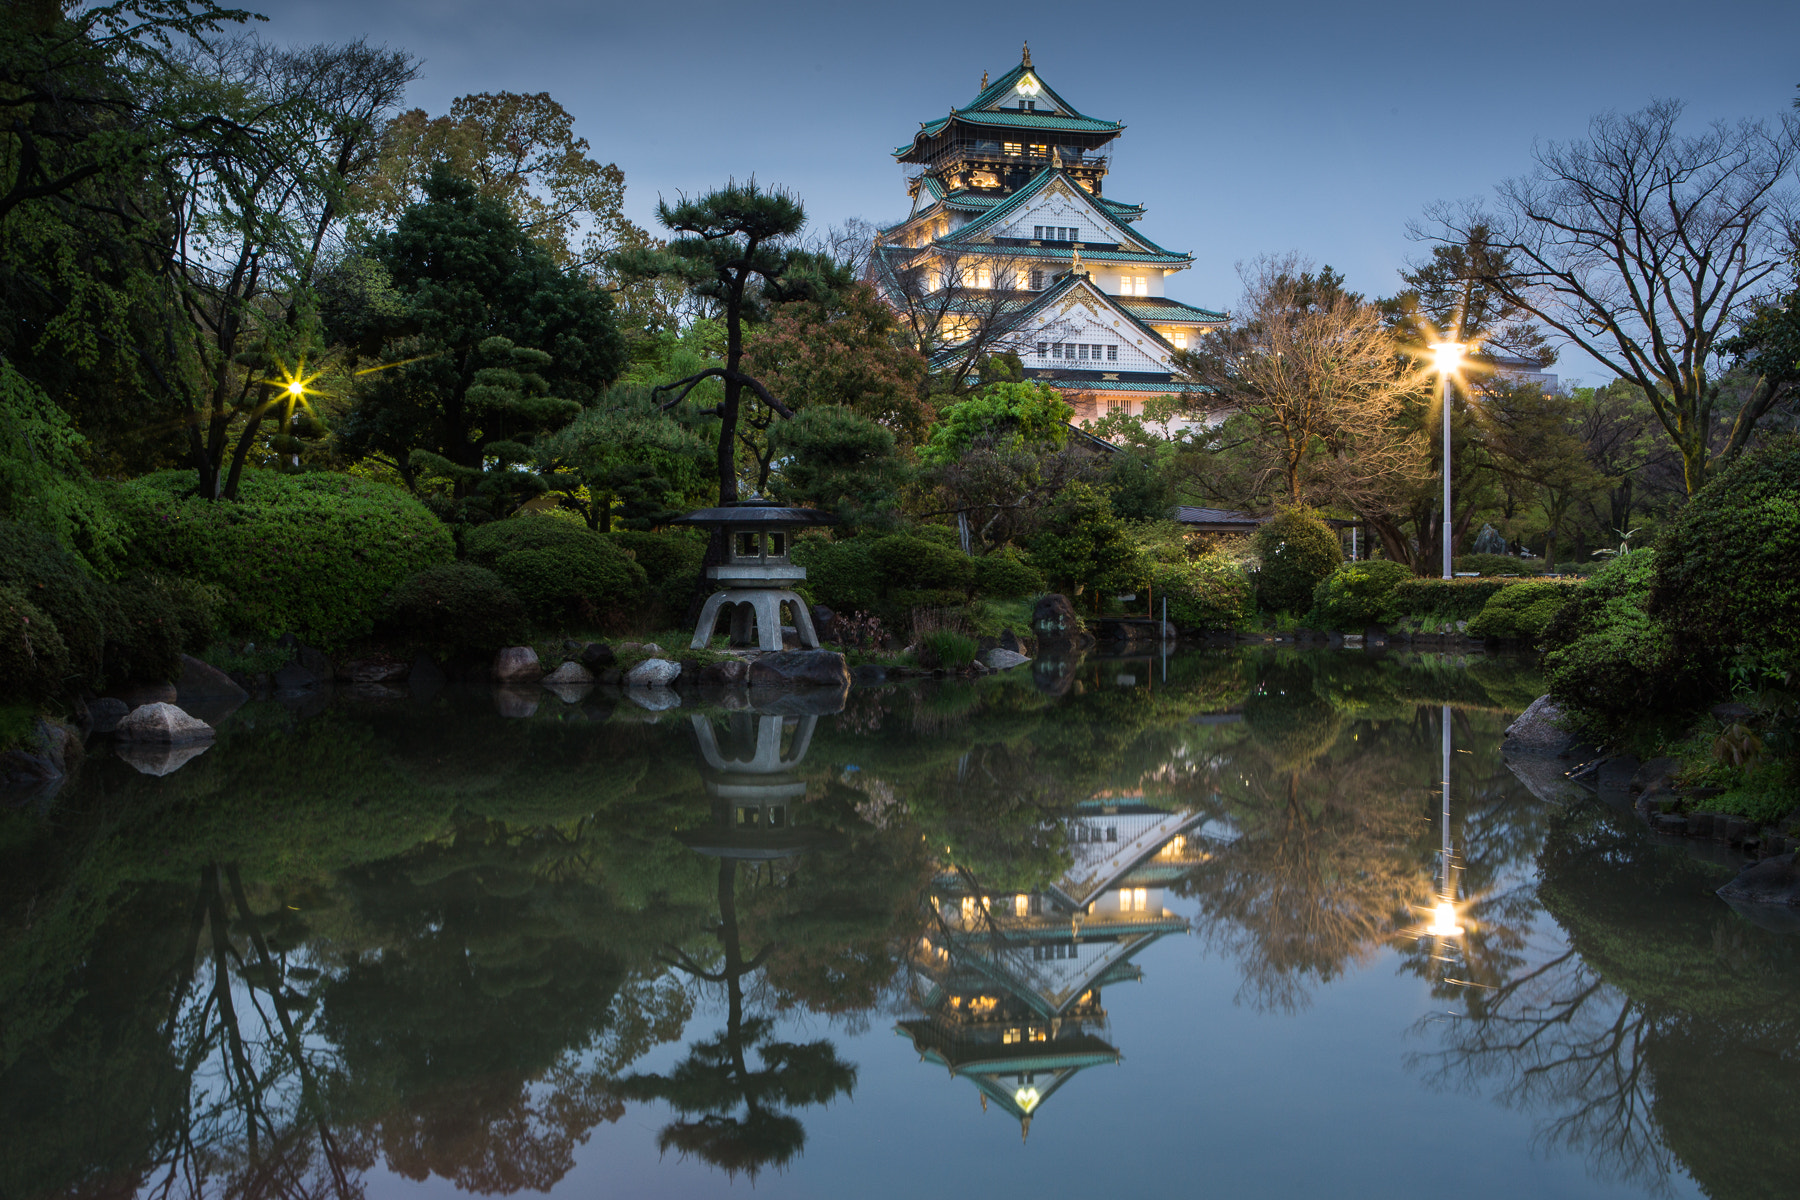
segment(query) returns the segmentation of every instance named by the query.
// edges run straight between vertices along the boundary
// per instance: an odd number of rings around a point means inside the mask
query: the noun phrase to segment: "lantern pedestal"
[[[732,646],[756,645],[764,651],[773,652],[784,649],[780,608],[785,603],[791,605],[797,637],[804,648],[817,649],[820,644],[805,601],[791,590],[761,587],[749,588],[739,585],[713,593],[703,605],[691,648],[702,649],[708,644],[723,607],[732,604],[730,639]]]

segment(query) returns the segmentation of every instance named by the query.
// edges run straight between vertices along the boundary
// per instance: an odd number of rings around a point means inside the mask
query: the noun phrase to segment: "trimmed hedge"
[[[1572,581],[1538,581],[1523,581],[1503,589],[1490,598],[1475,617],[1469,621],[1467,632],[1472,637],[1516,639],[1536,644],[1579,585]]]
[[[1035,595],[1045,591],[1047,584],[1042,572],[1011,554],[1010,549],[1001,549],[973,560],[973,584],[975,591],[982,595],[1002,599],[1010,599]]]
[[[1502,576],[1526,576],[1544,573],[1545,568],[1540,560],[1525,560],[1512,555],[1484,553],[1475,553],[1454,558],[1454,570],[1458,572],[1476,572],[1483,577]]]
[[[263,471],[245,472],[237,501],[210,501],[194,496],[192,472],[167,470],[113,487],[112,500],[132,530],[132,560],[152,569],[225,588],[234,600],[228,622],[235,631],[258,635],[293,632],[330,649],[370,630],[386,593],[412,573],[453,558],[452,536],[424,505],[399,488],[337,474],[287,475]]]
[[[1436,619],[1444,621],[1471,620],[1480,613],[1489,600],[1503,589],[1524,581],[1493,578],[1476,578],[1450,579],[1414,577],[1399,581],[1393,589],[1390,612],[1392,616]]]
[[[1342,549],[1335,533],[1313,512],[1298,508],[1283,510],[1257,530],[1252,544],[1262,563],[1255,578],[1258,603],[1267,610],[1292,612],[1304,611],[1311,603],[1315,587],[1343,561]]]
[[[1365,560],[1343,563],[1316,585],[1313,594],[1313,610],[1310,620],[1327,629],[1356,633],[1390,618],[1396,587],[1415,578],[1411,569],[1403,564],[1386,560]]]
[[[1178,627],[1213,632],[1238,630],[1247,626],[1255,610],[1255,590],[1248,576],[1238,564],[1221,556],[1210,555],[1181,562],[1154,562],[1149,567],[1150,580],[1158,598],[1167,598],[1169,617]]]
[[[525,608],[515,593],[492,571],[467,563],[447,563],[427,568],[401,582],[384,600],[384,616],[387,622],[411,641],[443,649],[488,652],[522,641],[526,633]]]
[[[593,532],[577,522],[551,516],[527,515],[471,527],[463,536],[463,551],[468,561],[491,570],[519,596],[532,620],[554,625],[569,621],[592,623],[619,617],[643,601],[647,584],[646,571],[606,536]]]

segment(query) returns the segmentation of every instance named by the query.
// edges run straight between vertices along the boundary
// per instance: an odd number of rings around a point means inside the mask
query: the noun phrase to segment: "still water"
[[[464,692],[250,704],[224,720],[219,743],[191,761],[129,764],[97,741],[78,779],[49,803],[0,811],[5,920],[0,965],[0,1195],[21,1200],[70,1196],[703,1196],[1105,1195],[1133,1185],[1211,1196],[1792,1196],[1800,1185],[1800,943],[1712,897],[1732,868],[1659,841],[1588,793],[1531,792],[1499,757],[1502,729],[1539,689],[1528,663],[1260,649],[1040,664],[989,679],[858,689],[844,699],[700,700],[654,711],[621,695]]]

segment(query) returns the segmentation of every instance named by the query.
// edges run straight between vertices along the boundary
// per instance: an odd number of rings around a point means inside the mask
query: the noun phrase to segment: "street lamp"
[[[1442,471],[1443,493],[1442,542],[1442,578],[1447,580],[1453,577],[1452,547],[1451,476],[1451,378],[1460,363],[1466,347],[1455,340],[1431,343],[1441,381],[1442,409]]]

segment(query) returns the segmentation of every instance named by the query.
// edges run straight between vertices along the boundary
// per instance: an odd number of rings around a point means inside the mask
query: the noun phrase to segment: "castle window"
[[[1003,145],[1004,153],[1009,156],[1020,156],[1023,148],[1021,143],[1013,142],[1005,142]]]
[[[1041,270],[1034,270],[1030,272],[1030,286],[1031,290],[1041,290],[1044,285],[1044,272]]]
[[[1176,330],[1173,334],[1173,343],[1176,348],[1184,350],[1187,346],[1187,334],[1185,330]]]
[[[1038,225],[1034,227],[1033,239],[1042,241],[1044,238],[1044,226]]]
[[[1036,345],[1036,353],[1038,357],[1044,357],[1047,353],[1048,343],[1040,341]]]
[[[1089,346],[1086,344],[1077,344],[1078,358],[1084,360],[1089,357]]]
[[[1108,361],[1117,361],[1118,357],[1118,349],[1117,345],[1107,345],[1107,356]]]
[[[1049,152],[1047,144],[1032,144],[1030,148],[1032,156],[1040,158],[1047,157]]]

